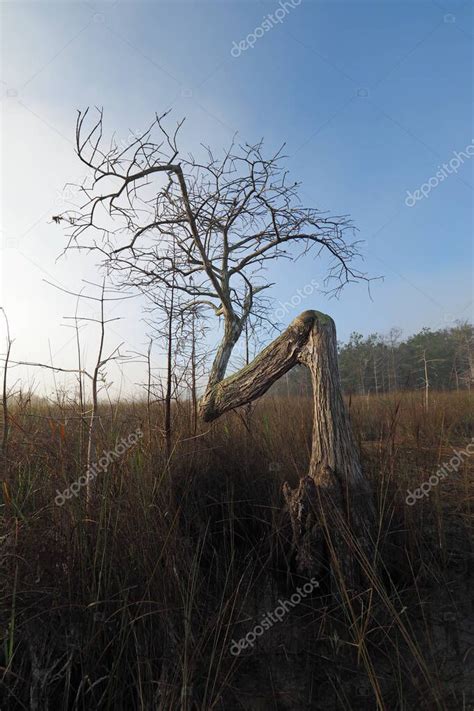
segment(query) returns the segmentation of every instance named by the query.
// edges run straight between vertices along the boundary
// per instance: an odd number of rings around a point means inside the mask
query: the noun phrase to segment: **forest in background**
[[[474,378],[473,344],[474,340],[474,330],[471,323],[458,321],[455,326],[436,330],[425,328],[406,338],[402,338],[402,330],[393,327],[386,335],[375,333],[366,336],[354,331],[346,343],[339,343],[339,367],[343,390],[348,394],[386,393],[401,390],[429,389],[440,390],[451,390],[470,389]],[[294,368],[283,380],[274,386],[273,392],[297,393],[312,388],[307,368]]]

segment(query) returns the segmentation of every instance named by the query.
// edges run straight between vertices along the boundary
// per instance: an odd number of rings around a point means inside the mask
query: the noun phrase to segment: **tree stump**
[[[286,482],[283,491],[293,530],[293,544],[299,573],[310,577],[320,575],[323,565],[329,565],[333,577],[342,577],[347,587],[358,587],[362,570],[373,562],[374,506],[370,484],[362,472],[359,455],[343,400],[338,371],[336,331],[333,319],[317,311],[305,311],[296,318],[287,329],[248,365],[233,375],[209,387],[201,400],[200,411],[204,421],[212,421],[225,412],[252,401],[261,396],[277,380],[298,363],[309,368],[312,380],[314,413],[311,460],[308,474],[300,480],[299,486],[293,491]]]

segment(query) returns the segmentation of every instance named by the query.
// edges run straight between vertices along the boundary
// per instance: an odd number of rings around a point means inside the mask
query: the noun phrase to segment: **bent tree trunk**
[[[213,421],[225,412],[255,400],[267,391],[273,383],[297,364],[302,364],[310,369],[312,381],[314,409],[312,447],[309,471],[293,491],[286,482],[283,489],[293,529],[293,543],[299,573],[310,576],[319,575],[325,566],[329,567],[333,578],[341,580],[350,587],[357,586],[362,573],[372,563],[373,551],[374,511],[371,488],[362,471],[357,449],[343,401],[338,372],[335,324],[330,317],[316,311],[305,311],[296,318],[285,331],[248,365],[233,375],[217,383],[213,377],[200,403],[200,413],[205,421]]]

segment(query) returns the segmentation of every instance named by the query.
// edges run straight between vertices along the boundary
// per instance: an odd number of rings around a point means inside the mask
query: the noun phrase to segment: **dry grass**
[[[473,629],[469,585],[472,580],[472,460],[466,462],[413,507],[405,504],[406,488],[415,489],[456,449],[463,449],[473,436],[472,402],[467,393],[432,393],[429,412],[425,412],[420,393],[395,393],[388,396],[351,398],[348,404],[365,465],[374,483],[377,498],[379,565],[376,574],[369,571],[366,591],[348,592],[341,578],[339,596],[330,596],[326,581],[237,658],[230,653],[231,640],[241,638],[300,583],[294,573],[280,487],[285,479],[294,484],[307,468],[310,449],[310,403],[304,398],[266,398],[250,413],[232,413],[192,438],[187,405],[175,408],[175,446],[169,462],[163,452],[161,412],[153,409],[150,422],[143,403],[123,403],[103,409],[99,451],[112,449],[117,439],[141,427],[145,437],[99,477],[88,509],[83,492],[58,508],[54,496],[75,480],[84,469],[85,431],[74,405],[21,401],[13,408],[9,464],[3,479],[0,621],[2,630],[1,709],[227,710],[366,709],[467,709],[472,707]]]

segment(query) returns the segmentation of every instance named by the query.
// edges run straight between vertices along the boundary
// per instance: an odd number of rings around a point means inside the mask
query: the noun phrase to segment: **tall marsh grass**
[[[472,548],[473,462],[469,460],[414,506],[405,505],[406,490],[415,488],[474,435],[472,401],[468,393],[433,393],[428,411],[419,392],[350,398],[347,403],[365,467],[376,491],[378,564],[362,591],[347,590],[341,577],[339,595],[330,595],[327,581],[237,657],[230,653],[231,639],[239,639],[300,584],[293,567],[290,538],[281,489],[285,479],[294,485],[309,466],[312,404],[305,398],[266,397],[251,410],[232,413],[194,435],[188,404],[177,404],[173,412],[174,444],[170,458],[164,456],[162,411],[135,401],[102,406],[98,450],[111,450],[117,440],[140,427],[145,436],[97,478],[89,504],[82,492],[58,508],[53,498],[85,472],[86,427],[73,403],[52,404],[24,399],[12,405],[9,456],[2,473],[0,616],[2,640],[0,663],[0,708],[5,709],[62,710],[117,709],[145,711],[343,709],[470,709],[473,704]]]

